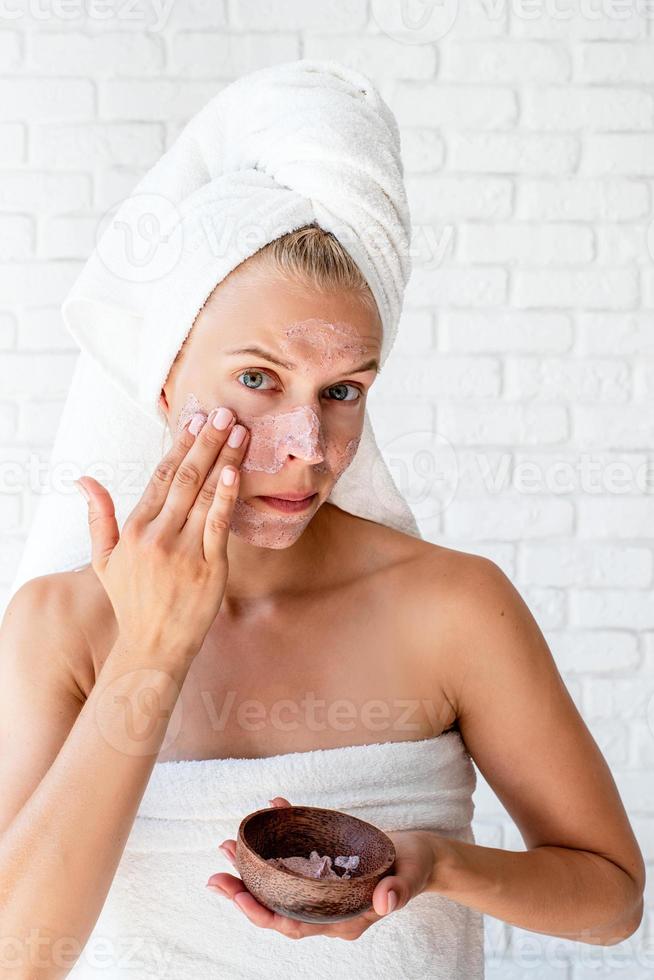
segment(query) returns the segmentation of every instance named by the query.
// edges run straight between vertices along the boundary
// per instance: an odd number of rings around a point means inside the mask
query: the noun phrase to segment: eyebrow
[[[297,365],[291,362],[281,360],[270,353],[260,346],[254,345],[252,346],[228,350],[224,353],[228,355],[234,355],[251,354],[263,357],[271,362],[288,370],[294,370]],[[372,358],[355,368],[351,369],[349,373],[357,373],[374,369],[376,373],[379,372],[379,363],[377,358]]]

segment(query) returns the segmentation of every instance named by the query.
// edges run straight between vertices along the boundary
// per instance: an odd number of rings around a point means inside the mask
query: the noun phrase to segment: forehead
[[[301,354],[319,350],[324,355],[350,357],[365,354],[372,356],[379,354],[382,340],[382,326],[376,304],[350,291],[322,291],[307,283],[281,275],[274,270],[255,266],[247,271],[244,266],[229,276],[216,287],[197,319],[198,332],[206,339],[210,338],[221,349],[257,344],[274,348],[281,352]]]

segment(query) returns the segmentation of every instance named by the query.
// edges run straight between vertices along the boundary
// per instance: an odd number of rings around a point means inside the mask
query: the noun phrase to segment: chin
[[[291,536],[280,538],[276,536],[267,536],[260,532],[253,534],[249,529],[231,528],[232,533],[245,542],[257,548],[271,550],[283,550],[292,547],[300,538],[308,525],[306,524],[298,528],[296,533]]]

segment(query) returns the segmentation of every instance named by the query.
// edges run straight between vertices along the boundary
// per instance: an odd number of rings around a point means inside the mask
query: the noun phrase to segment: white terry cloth
[[[70,977],[79,980],[244,980],[391,980],[478,980],[483,977],[483,914],[435,893],[420,893],[403,908],[374,923],[358,940],[348,941],[316,935],[293,941],[272,930],[256,927],[234,903],[206,889],[206,880],[217,871],[237,872],[217,848],[227,838],[235,839],[241,819],[279,794],[295,805],[323,806],[348,812],[387,831],[422,828],[475,844],[471,823],[477,772],[457,729],[432,738],[303,751],[260,758],[232,758],[156,763],[100,917]]]
[[[410,274],[411,221],[403,179],[399,129],[393,114],[368,76],[333,60],[301,59],[254,71],[221,89],[186,125],[172,146],[137,184],[132,193],[104,223],[95,248],[61,306],[64,323],[81,349],[51,454],[48,481],[37,508],[11,591],[37,575],[80,567],[91,560],[91,548],[85,507],[71,480],[85,473],[98,477],[113,496],[119,528],[138,501],[148,480],[171,441],[157,400],[175,357],[212,289],[249,256],[283,234],[314,222],[335,235],[358,264],[377,302],[383,326],[382,367],[395,340],[405,288]],[[332,490],[329,501],[348,512],[421,537],[417,524],[381,453],[367,411],[362,437],[353,461]]]

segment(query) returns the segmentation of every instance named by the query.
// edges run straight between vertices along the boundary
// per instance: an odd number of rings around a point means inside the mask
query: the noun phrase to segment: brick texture
[[[188,0],[155,4],[139,0],[128,4],[7,4],[1,14],[0,185],[0,459],[15,467],[31,453],[47,456],[74,365],[76,348],[60,322],[59,305],[93,246],[98,222],[170,145],[185,122],[227,82],[249,70],[299,57],[338,58],[371,74],[398,118],[414,227],[413,266],[398,343],[369,400],[381,447],[400,445],[414,433],[434,430],[451,445],[459,479],[455,497],[441,505],[435,484],[422,533],[441,544],[489,556],[511,576],[544,632],[571,694],[610,764],[654,876],[654,803],[651,774],[654,758],[654,228],[654,12],[651,4],[470,1],[449,25],[424,18],[400,34],[396,0],[315,0]],[[580,980],[595,974],[583,948],[486,919],[487,977]],[[35,502],[26,473],[23,491],[0,494],[0,606],[4,607]],[[476,840],[488,846],[525,847],[515,825],[480,774],[475,817]],[[638,933],[620,947],[625,977],[651,976],[652,952],[638,946],[654,925],[648,916]]]

